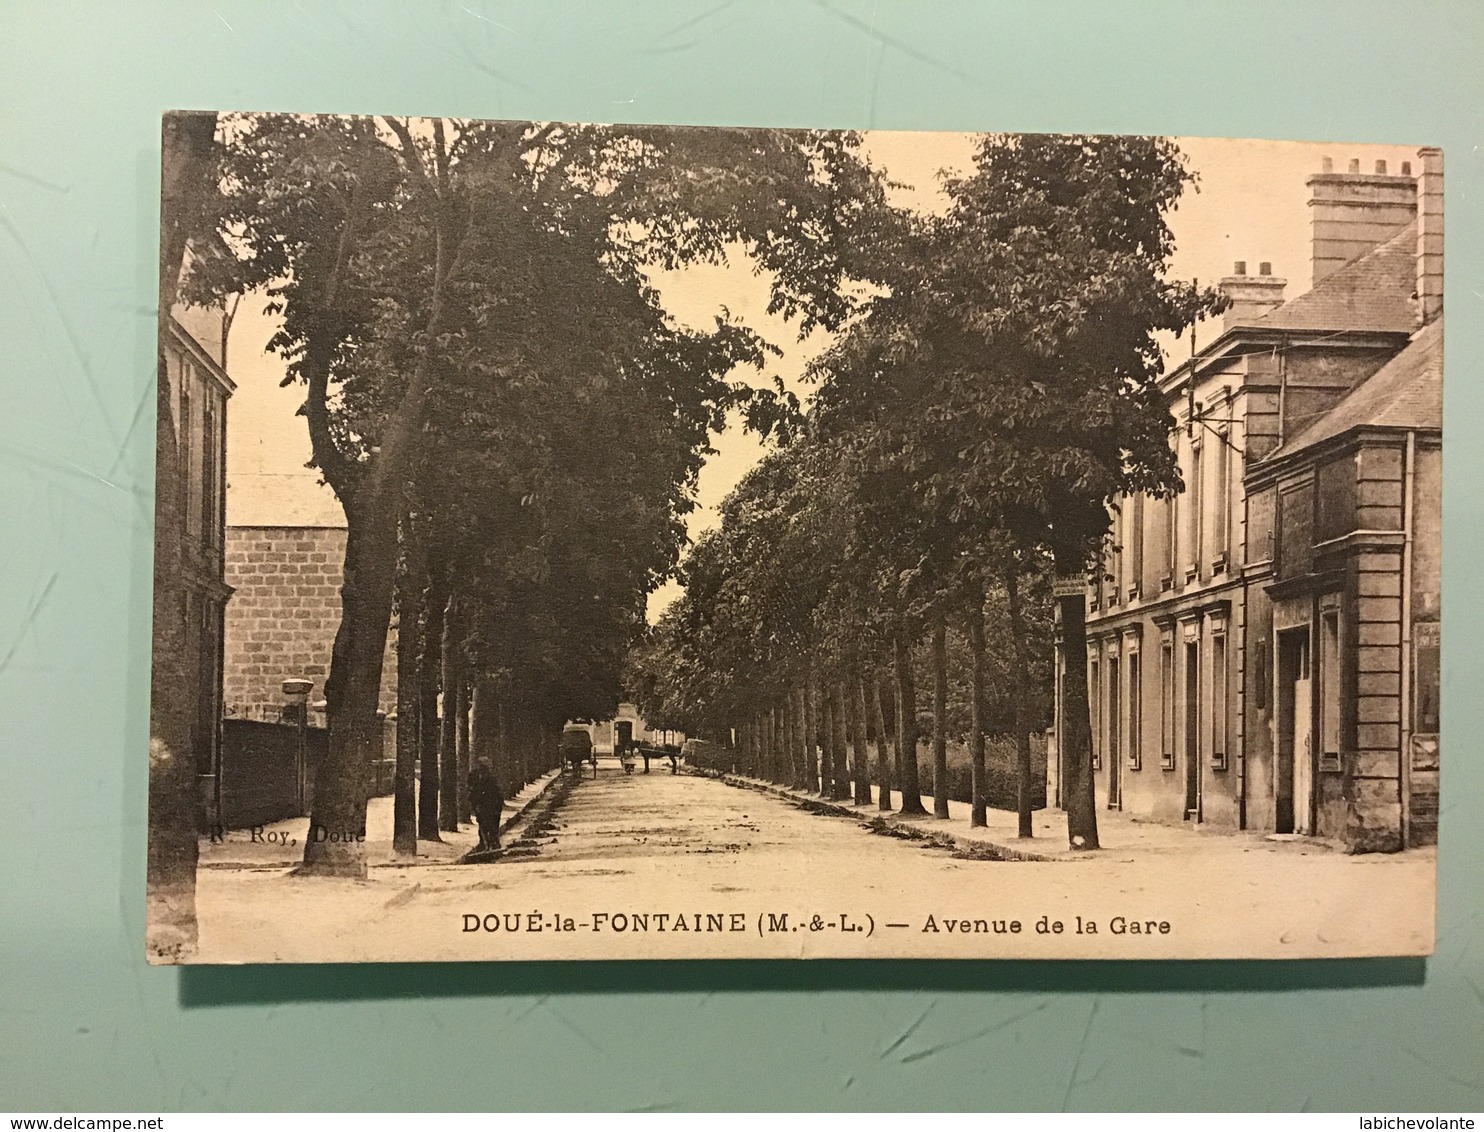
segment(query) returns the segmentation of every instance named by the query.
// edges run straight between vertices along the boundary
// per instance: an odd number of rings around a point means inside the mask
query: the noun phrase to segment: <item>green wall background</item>
[[[1107,2],[548,3],[234,0],[9,1],[0,22],[0,684],[0,1110],[580,1108],[1073,1108],[1478,1109],[1484,1106],[1484,869],[1483,697],[1471,694],[1483,660],[1478,586],[1484,446],[1467,440],[1483,421],[1482,10],[1471,3]],[[1443,144],[1448,161],[1448,264],[1446,749],[1438,954],[1429,962],[1173,964],[649,964],[148,969],[142,959],[152,465],[154,294],[159,113],[168,107],[431,113],[527,118],[908,128],[1109,131]]]

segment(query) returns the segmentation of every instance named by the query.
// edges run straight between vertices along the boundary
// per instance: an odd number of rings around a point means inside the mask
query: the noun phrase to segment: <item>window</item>
[[[1164,558],[1161,588],[1166,590],[1171,589],[1178,565],[1179,495],[1169,495],[1164,502]]]
[[[1127,699],[1127,708],[1129,727],[1128,762],[1130,769],[1137,770],[1141,769],[1142,727],[1142,695],[1140,653],[1136,650],[1129,653],[1127,659],[1128,694]]]
[[[1339,634],[1339,609],[1330,609],[1321,612],[1319,642],[1319,682],[1321,761],[1321,770],[1340,770],[1341,712]]]
[[[1109,606],[1120,603],[1123,580],[1122,559],[1125,536],[1124,509],[1125,504],[1122,500],[1115,509],[1111,519],[1110,536],[1106,558],[1106,571],[1110,585]]]
[[[1438,732],[1440,720],[1439,709],[1440,677],[1440,625],[1435,622],[1420,622],[1414,626],[1414,657],[1413,680],[1414,725],[1410,756],[1411,769],[1415,771],[1436,771],[1439,766],[1439,751]]]
[[[1188,517],[1189,556],[1186,568],[1187,579],[1197,577],[1203,556],[1204,525],[1203,520],[1204,494],[1202,489],[1203,468],[1202,447],[1194,443],[1191,454],[1190,478],[1187,490],[1189,496]]]
[[[1161,769],[1171,770],[1175,768],[1175,692],[1176,685],[1174,648],[1172,636],[1167,632],[1161,641],[1160,672],[1161,748]]]
[[[1092,762],[1094,771],[1101,768],[1102,737],[1101,732],[1101,706],[1102,686],[1100,680],[1100,667],[1097,658],[1089,661],[1088,678],[1088,698],[1090,709],[1090,720],[1092,745]]]
[[[1107,661],[1108,681],[1107,693],[1108,701],[1108,740],[1107,745],[1110,767],[1116,768],[1120,757],[1122,717],[1120,707],[1120,663],[1116,656],[1110,655]],[[1110,791],[1110,805],[1115,805],[1118,801],[1114,791]]]
[[[181,512],[177,529],[187,538],[191,529],[191,487],[193,464],[193,419],[191,385],[194,375],[192,365],[183,361],[181,368],[180,419],[178,426],[179,440],[176,471],[179,478],[180,504]]]
[[[1133,496],[1128,502],[1129,509],[1129,529],[1124,537],[1128,548],[1128,567],[1126,573],[1127,596],[1131,599],[1139,597],[1142,590],[1144,542],[1144,495],[1140,493]]]
[[[1228,565],[1229,551],[1231,450],[1228,432],[1222,432],[1217,436],[1213,458],[1215,465],[1214,472],[1212,530],[1213,541],[1212,552],[1212,571],[1223,570]]]
[[[1421,623],[1415,627],[1415,732],[1431,736],[1438,733],[1440,721],[1440,639],[1439,626],[1434,623]]]
[[[1227,769],[1227,737],[1230,724],[1227,667],[1227,635],[1224,629],[1212,631],[1212,675],[1211,709],[1212,729],[1211,764],[1214,769],[1223,770]]]
[[[219,545],[218,465],[217,418],[215,406],[208,400],[204,408],[203,431],[201,451],[201,528],[205,545],[211,549]]]

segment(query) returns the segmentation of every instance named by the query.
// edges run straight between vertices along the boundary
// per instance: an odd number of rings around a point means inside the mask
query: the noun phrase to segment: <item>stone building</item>
[[[1107,560],[1088,591],[1087,671],[1098,802],[1151,820],[1335,837],[1357,852],[1426,843],[1436,832],[1441,402],[1442,224],[1441,153],[1425,149],[1397,172],[1326,169],[1310,178],[1314,283],[1309,291],[1285,301],[1286,282],[1263,263],[1254,276],[1240,263],[1222,284],[1232,302],[1217,338],[1164,377],[1184,491],[1169,500],[1117,500]],[[1069,662],[1058,654],[1057,720]],[[1054,756],[1047,776],[1059,802],[1059,765]]]
[[[284,678],[303,678],[315,681],[310,700],[321,700],[341,613],[340,596],[347,531],[344,526],[234,526],[227,528],[225,565],[227,581],[234,591],[226,612],[223,681],[223,710],[229,718],[276,720],[285,702],[281,687]],[[389,714],[395,711],[396,691],[395,632],[389,634],[384,660],[380,707]]]

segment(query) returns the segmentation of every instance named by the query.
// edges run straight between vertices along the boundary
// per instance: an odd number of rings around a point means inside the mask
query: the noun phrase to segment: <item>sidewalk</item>
[[[1101,851],[1091,854],[1068,847],[1065,812],[1049,808],[1033,812],[1033,839],[1019,839],[1016,813],[990,808],[986,827],[970,828],[970,803],[949,801],[949,820],[932,817],[932,797],[922,797],[928,815],[907,816],[878,810],[875,803],[860,807],[852,801],[830,801],[815,795],[746,776],[723,773],[714,776],[731,785],[762,791],[803,804],[806,808],[852,818],[879,828],[878,822],[901,836],[919,838],[961,852],[986,855],[1006,860],[1076,862],[1165,855],[1196,855],[1275,851],[1302,855],[1343,853],[1336,844],[1315,838],[1270,840],[1261,832],[1169,825],[1137,819],[1116,811],[1100,809],[1096,815]],[[900,805],[900,795],[893,792],[893,804]]]
[[[279,870],[300,864],[310,819],[302,817],[265,825],[255,830],[230,830],[221,842],[200,841],[199,869]],[[366,858],[368,866],[402,868],[452,863],[478,845],[477,825],[461,825],[459,832],[443,831],[441,842],[417,841],[416,857],[396,855],[392,848],[393,820],[393,799],[389,795],[370,799],[367,810]],[[502,834],[517,822],[525,812],[561,775],[556,769],[540,777],[506,800],[501,823]]]

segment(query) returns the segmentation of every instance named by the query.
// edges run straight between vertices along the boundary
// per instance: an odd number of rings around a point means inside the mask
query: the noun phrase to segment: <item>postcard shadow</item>
[[[1426,982],[1425,958],[1376,958],[1349,960],[1056,961],[1044,960],[751,960],[567,961],[437,964],[344,964],[188,966],[180,970],[179,1001],[183,1008],[313,1001],[380,1001],[421,998],[647,993],[739,993],[751,991],[990,991],[1056,993],[1229,993],[1418,986]]]

